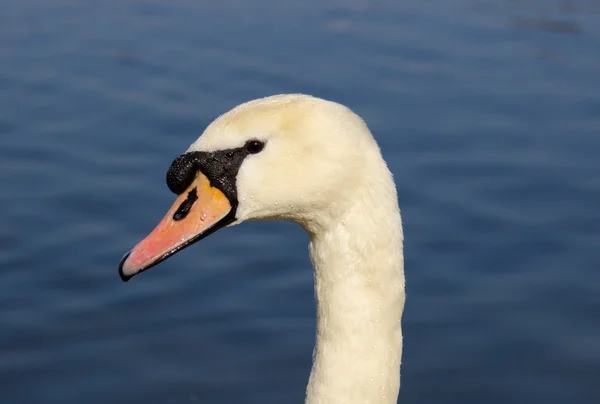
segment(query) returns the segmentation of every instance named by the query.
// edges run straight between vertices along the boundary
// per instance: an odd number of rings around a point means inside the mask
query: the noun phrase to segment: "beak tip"
[[[124,269],[124,265],[126,261],[129,257],[131,253],[132,252],[127,252],[123,257],[120,262],[119,267],[119,275],[122,281],[125,282],[129,281],[133,276],[134,275],[129,275],[125,273]]]

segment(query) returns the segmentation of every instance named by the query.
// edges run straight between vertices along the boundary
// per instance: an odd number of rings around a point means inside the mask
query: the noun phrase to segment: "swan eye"
[[[251,154],[256,154],[263,150],[264,146],[264,143],[260,141],[256,140],[252,140],[246,143],[246,147],[247,151]]]

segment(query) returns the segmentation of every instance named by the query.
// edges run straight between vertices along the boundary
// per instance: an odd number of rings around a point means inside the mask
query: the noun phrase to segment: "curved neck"
[[[400,384],[400,367],[402,348],[401,318],[405,302],[401,220],[395,195],[391,196],[387,191],[389,198],[376,192],[365,201],[364,194],[360,202],[346,211],[331,227],[311,236],[310,251],[315,271],[315,295],[317,306],[317,335],[313,366],[307,390],[306,404],[396,403]]]

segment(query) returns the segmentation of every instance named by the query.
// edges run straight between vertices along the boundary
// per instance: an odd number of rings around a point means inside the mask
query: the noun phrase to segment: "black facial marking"
[[[175,159],[167,173],[167,185],[172,192],[179,195],[185,191],[195,178],[197,170],[197,165],[193,158],[188,154],[184,154]]]
[[[222,191],[229,200],[233,208],[237,207],[237,199],[236,178],[240,167],[245,158],[250,154],[256,154],[263,150],[264,146],[263,142],[256,140],[250,140],[242,147],[211,152],[188,152],[178,157],[172,164],[167,174],[167,184],[170,190],[178,195],[184,192],[194,180],[198,170],[202,172],[208,179],[212,186]]]
[[[197,193],[197,189],[193,188],[188,194],[188,196],[185,201],[181,204],[173,216],[173,221],[178,221],[184,219],[190,212],[193,205],[198,198]]]

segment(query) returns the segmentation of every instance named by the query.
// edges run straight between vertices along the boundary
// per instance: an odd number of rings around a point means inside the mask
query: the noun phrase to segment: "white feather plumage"
[[[342,105],[305,95],[279,95],[245,103],[216,119],[190,147],[189,151],[209,151],[237,147],[254,138],[264,141],[267,145],[261,153],[249,156],[243,163],[237,177],[238,200],[237,223],[248,220],[291,220],[302,226],[310,236],[310,254],[315,270],[315,296],[317,304],[317,340],[314,353],[314,361],[306,394],[306,404],[321,404],[396,403],[399,390],[402,347],[401,318],[405,301],[402,227],[395,186],[390,172],[371,133],[362,119]]]

